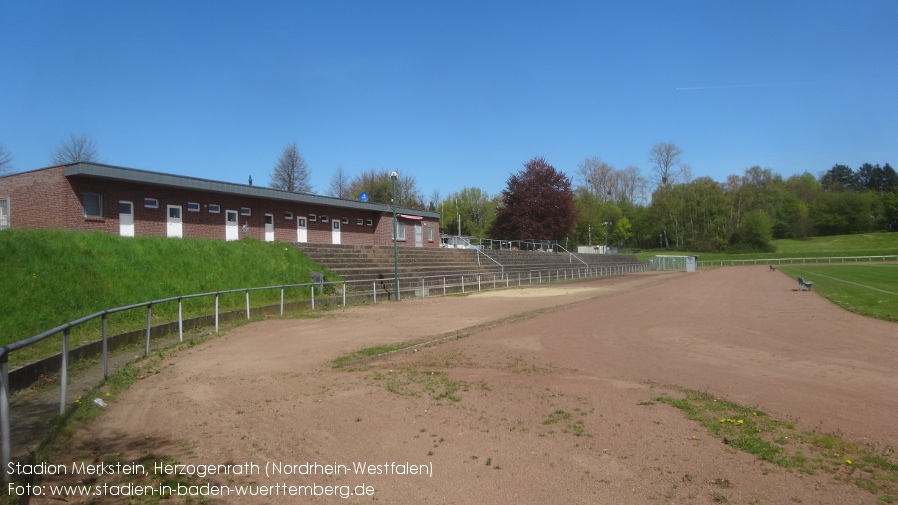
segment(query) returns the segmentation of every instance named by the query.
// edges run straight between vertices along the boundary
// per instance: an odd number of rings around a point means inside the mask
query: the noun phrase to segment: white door
[[[124,237],[133,237],[135,233],[134,230],[134,209],[133,202],[127,201],[119,201],[119,208],[120,235]]]
[[[340,231],[340,222],[337,218],[332,221],[333,226],[332,227],[332,244],[341,244]]]
[[[265,241],[268,242],[274,241],[274,214],[265,214]]]
[[[238,211],[234,210],[226,210],[226,240],[228,241],[239,240],[238,219]]]
[[[307,222],[306,217],[297,217],[297,242],[302,243],[307,242]]]
[[[421,224],[415,224],[415,247],[423,247],[423,228]]]
[[[167,205],[167,212],[168,216],[167,221],[167,236],[171,238],[182,238],[182,207],[178,205]]]

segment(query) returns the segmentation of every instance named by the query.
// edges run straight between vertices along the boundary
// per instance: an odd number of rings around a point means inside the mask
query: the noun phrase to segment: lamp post
[[[605,229],[605,252],[607,255],[608,239],[608,227],[610,223],[606,221],[602,223]]]
[[[393,234],[394,256],[394,285],[397,302],[399,299],[398,258],[397,236],[398,230],[398,226],[396,214],[396,184],[398,177],[398,171],[393,171],[390,175],[392,186],[392,200],[393,222]]]

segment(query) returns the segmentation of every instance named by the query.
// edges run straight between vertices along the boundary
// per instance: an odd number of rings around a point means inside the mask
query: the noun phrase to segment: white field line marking
[[[885,293],[893,295],[898,295],[898,293],[881,289],[866,285],[833,277],[818,273],[795,269],[798,271],[807,274],[816,276],[820,276],[841,282],[850,284]]]

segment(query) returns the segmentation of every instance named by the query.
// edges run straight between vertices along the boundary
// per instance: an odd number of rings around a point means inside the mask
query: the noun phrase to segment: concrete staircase
[[[506,277],[513,283],[517,283],[520,276],[526,284],[532,275],[534,279],[538,276],[555,278],[577,269],[609,267],[641,264],[633,255],[582,255],[563,252],[555,253],[532,251],[488,250],[481,253],[473,249],[446,249],[398,247],[398,265],[401,290],[405,298],[412,289],[418,297],[433,290],[451,292],[461,291],[461,286],[464,282],[469,288],[478,280],[491,283],[499,279],[504,285]],[[370,292],[374,283],[389,291],[393,290],[394,261],[392,246],[363,246],[296,243],[296,247],[312,260],[340,276],[349,283],[346,291],[357,292]],[[379,279],[382,275],[383,284]]]

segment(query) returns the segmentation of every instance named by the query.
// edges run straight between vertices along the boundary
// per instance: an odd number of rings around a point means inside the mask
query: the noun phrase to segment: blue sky
[[[0,1],[0,142],[13,156],[16,171],[48,167],[52,148],[71,132],[88,134],[99,146],[101,161],[109,164],[242,183],[252,174],[255,185],[265,185],[284,145],[295,141],[311,169],[314,191],[324,193],[338,165],[351,175],[374,168],[414,176],[425,198],[438,189],[443,196],[470,185],[495,195],[530,158],[540,156],[576,180],[577,164],[594,155],[620,169],[633,164],[649,175],[648,150],[662,140],[679,146],[694,175],[723,180],[756,164],[785,176],[806,171],[818,175],[838,162],[855,168],[865,162],[898,164],[898,1],[539,1],[140,1]]]

